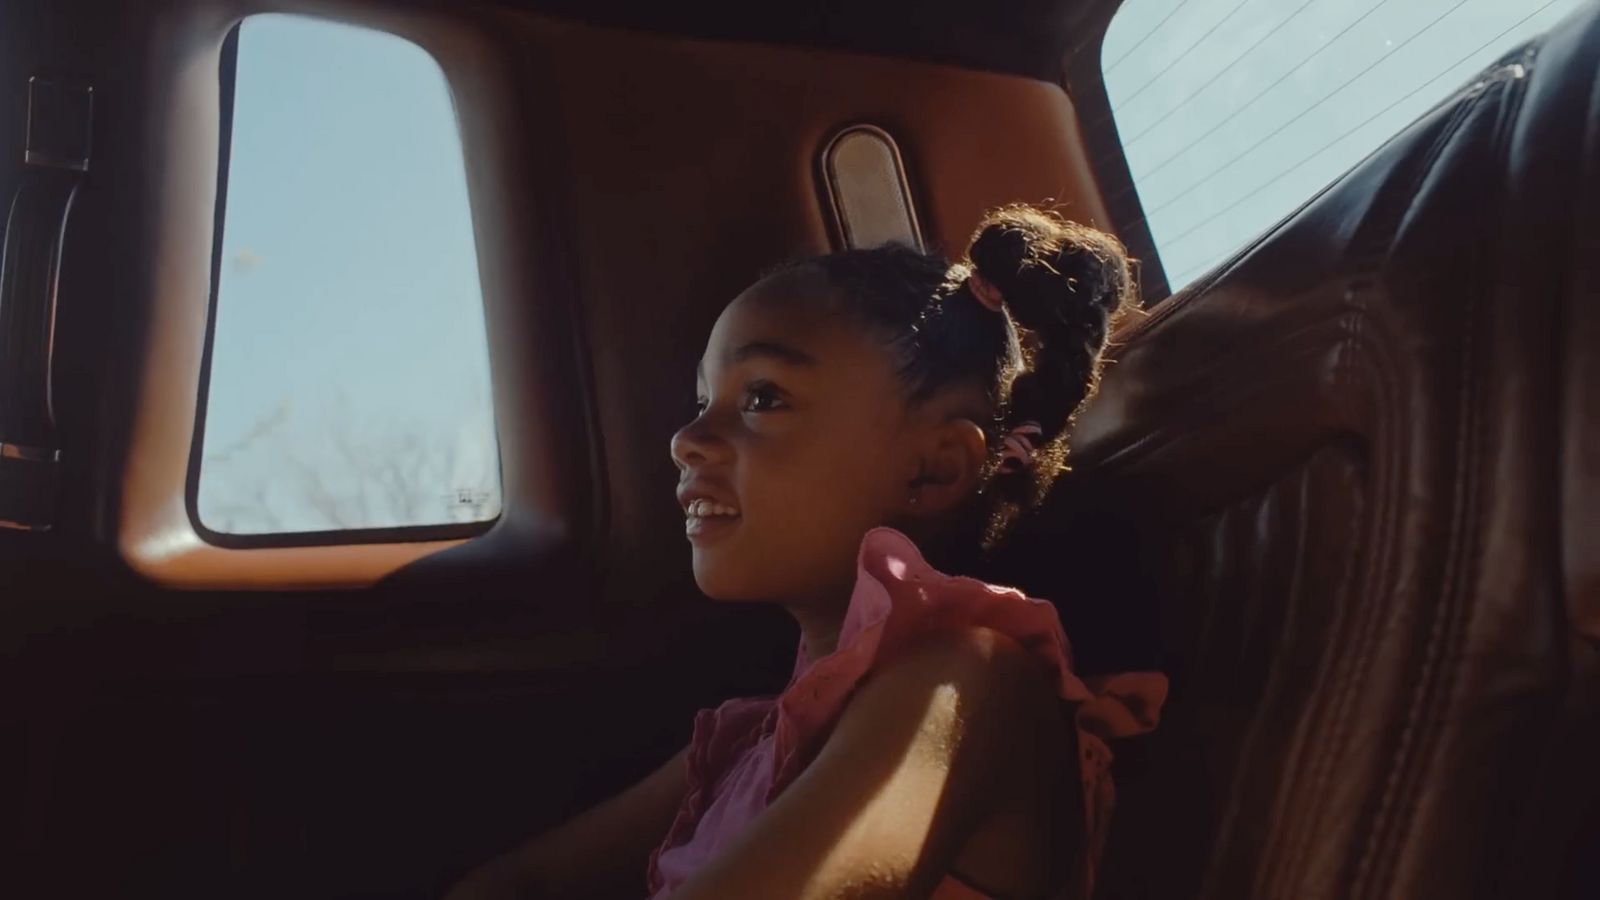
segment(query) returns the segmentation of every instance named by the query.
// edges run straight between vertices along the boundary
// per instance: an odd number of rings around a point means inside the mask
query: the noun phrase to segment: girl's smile
[[[703,544],[725,535],[738,525],[739,513],[738,508],[717,502],[700,495],[697,488],[680,491],[680,501],[684,503],[686,519],[686,534],[691,541]]]

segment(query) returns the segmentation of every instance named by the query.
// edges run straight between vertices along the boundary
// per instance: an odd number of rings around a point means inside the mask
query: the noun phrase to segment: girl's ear
[[[977,489],[988,451],[987,442],[982,428],[970,418],[953,417],[931,427],[919,457],[919,469],[910,486],[908,512],[918,518],[943,514],[964,504]]]

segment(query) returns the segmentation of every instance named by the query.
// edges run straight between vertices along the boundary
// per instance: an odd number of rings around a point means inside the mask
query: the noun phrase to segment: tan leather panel
[[[461,542],[428,541],[297,548],[229,549],[204,542],[191,522],[183,500],[196,418],[211,280],[211,254],[216,196],[220,107],[217,75],[224,38],[238,18],[261,11],[296,11],[249,0],[205,4],[204,12],[180,2],[153,15],[148,55],[152,95],[165,102],[149,111],[150,140],[163,167],[151,179],[156,202],[146,228],[153,262],[148,290],[151,321],[142,357],[140,387],[125,464],[117,541],[124,559],[146,578],[183,587],[276,588],[353,587],[371,584],[409,563]],[[411,12],[311,4],[303,11],[394,32],[421,45],[437,58],[450,79],[466,148],[494,381],[506,514],[494,530],[515,533],[525,554],[565,542],[592,525],[593,480],[586,444],[570,436],[583,430],[585,393],[574,387],[576,364],[568,307],[558,300],[531,305],[527,296],[561,297],[563,267],[545,257],[562,252],[540,212],[550,209],[527,176],[531,142],[517,98],[524,89],[512,49],[480,25],[437,12]]]
[[[678,39],[570,25],[531,16],[507,16],[503,26],[525,45],[539,117],[552,162],[546,178],[564,190],[573,259],[575,295],[587,316],[610,496],[612,549],[641,568],[682,567],[681,517],[670,496],[675,477],[667,452],[667,438],[691,413],[694,366],[712,323],[723,306],[767,268],[795,255],[828,250],[829,229],[817,176],[818,154],[842,125],[867,122],[891,133],[903,154],[926,236],[933,245],[961,250],[985,208],[1013,200],[1057,198],[1069,213],[1102,224],[1104,215],[1079,147],[1070,103],[1061,88],[1028,79],[845,54]]]

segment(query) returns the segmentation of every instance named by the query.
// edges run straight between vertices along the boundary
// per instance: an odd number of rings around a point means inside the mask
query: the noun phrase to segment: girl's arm
[[[650,853],[669,829],[687,787],[686,750],[678,753],[658,770],[631,787],[560,826],[530,840],[514,850],[474,870],[448,894],[446,900],[517,900],[543,898],[623,898],[635,900],[644,893],[644,875]]]
[[[860,687],[816,760],[744,833],[674,895],[673,900],[742,897],[801,900],[927,897],[942,879],[1011,776],[1030,754],[1015,751],[1052,696],[1034,661],[1013,640],[985,628],[928,638]]]

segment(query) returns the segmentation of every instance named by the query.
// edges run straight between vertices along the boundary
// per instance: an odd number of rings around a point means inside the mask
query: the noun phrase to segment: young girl
[[[1107,333],[1133,296],[1128,261],[1115,238],[1030,207],[1014,205],[987,216],[960,266],[898,246],[842,252],[791,265],[753,285],[727,307],[712,331],[697,377],[699,412],[671,441],[697,584],[712,599],[781,603],[802,631],[793,678],[778,698],[738,699],[698,715],[690,747],[636,787],[473,874],[452,897],[639,896],[644,873],[650,898],[1027,898],[1086,896],[1110,808],[1107,739],[1151,729],[1166,691],[1162,676],[1137,673],[1102,679],[1092,688],[1072,673],[1068,645],[1053,607],[1008,589],[941,573],[966,570],[1002,539],[1015,516],[1039,501],[1064,465],[1064,437],[1076,409],[1095,388]]]

